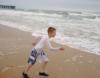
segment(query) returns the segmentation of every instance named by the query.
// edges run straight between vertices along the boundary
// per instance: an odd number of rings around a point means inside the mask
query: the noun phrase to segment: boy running
[[[61,50],[62,51],[65,49],[61,48],[54,48],[52,47],[50,42],[50,38],[52,38],[56,36],[56,29],[53,27],[49,27],[47,33],[48,31],[48,36],[42,36],[40,40],[35,44],[34,43],[34,48],[33,48],[28,60],[28,67],[27,68],[23,73],[24,78],[29,78],[28,73],[28,72],[32,66],[36,63],[38,57],[39,62],[43,63],[42,67],[42,71],[40,72],[39,73],[40,76],[49,76],[46,72],[46,67],[48,63],[48,59],[47,55],[43,50],[46,45],[48,48],[48,49],[56,51]]]

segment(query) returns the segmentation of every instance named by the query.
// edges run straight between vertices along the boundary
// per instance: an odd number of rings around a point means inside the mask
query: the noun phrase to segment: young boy
[[[38,58],[41,63],[43,63],[42,67],[42,71],[40,72],[39,73],[40,76],[49,76],[46,72],[45,70],[48,63],[48,58],[46,54],[43,50],[46,45],[50,50],[58,51],[59,50],[63,51],[65,49],[61,48],[53,48],[50,43],[50,40],[48,39],[55,37],[56,35],[56,29],[53,27],[49,27],[48,30],[48,36],[45,36],[41,37],[41,38],[35,45],[34,43],[34,48],[33,48],[29,58],[28,61],[28,67],[27,68],[23,73],[24,78],[29,78],[28,73],[28,72],[30,69],[35,63],[37,59]]]

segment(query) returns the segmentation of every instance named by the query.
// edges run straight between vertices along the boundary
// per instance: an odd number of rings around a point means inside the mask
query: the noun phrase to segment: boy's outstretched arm
[[[49,40],[47,40],[47,45],[50,50],[59,50],[63,51],[65,49],[61,47],[62,48],[56,48],[52,47],[51,42],[50,44]]]

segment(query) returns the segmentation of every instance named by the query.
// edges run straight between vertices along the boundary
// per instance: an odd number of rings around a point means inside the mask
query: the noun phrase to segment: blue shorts
[[[28,64],[33,64],[31,65],[35,64],[35,63],[37,60],[38,58],[40,63],[43,62],[48,61],[48,58],[46,54],[43,50],[41,52],[37,53],[38,52],[34,49],[33,49],[28,60]]]

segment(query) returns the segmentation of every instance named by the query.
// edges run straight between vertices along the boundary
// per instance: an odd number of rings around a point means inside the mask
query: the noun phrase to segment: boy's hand
[[[65,49],[61,47],[59,50],[63,51]]]

